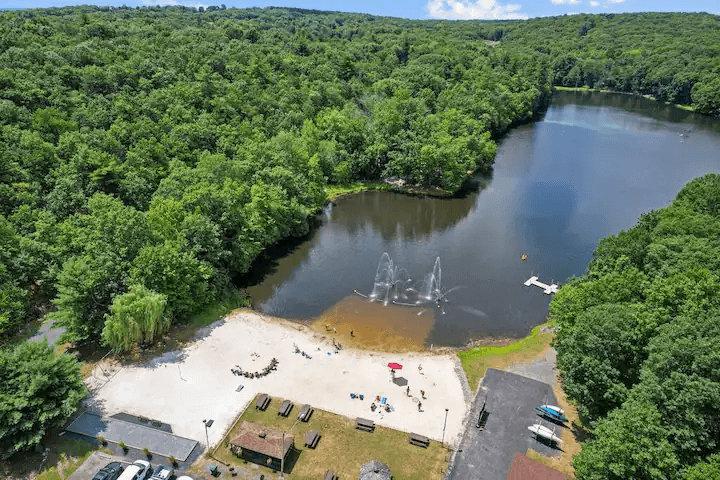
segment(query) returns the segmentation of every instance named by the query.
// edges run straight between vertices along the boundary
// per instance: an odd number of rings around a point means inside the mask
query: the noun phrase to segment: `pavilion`
[[[294,447],[294,436],[266,426],[245,421],[242,421],[238,428],[236,437],[230,441],[230,446],[231,450],[236,456],[250,458],[253,462],[265,464],[279,470],[281,466],[281,460],[286,458],[288,454]]]

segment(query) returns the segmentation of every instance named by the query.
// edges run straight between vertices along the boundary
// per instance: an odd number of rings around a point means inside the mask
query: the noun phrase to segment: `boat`
[[[537,436],[535,437],[541,437],[551,442],[562,443],[562,440],[556,435],[555,435],[554,431],[538,423],[528,427],[527,428]]]
[[[540,413],[540,414],[552,420],[558,421],[563,423],[568,421],[568,418],[564,415],[564,411],[559,407],[551,405],[541,405],[534,408]]]

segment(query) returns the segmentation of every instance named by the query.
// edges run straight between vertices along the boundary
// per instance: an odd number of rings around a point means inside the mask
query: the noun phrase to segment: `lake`
[[[349,331],[372,347],[391,347],[407,340],[414,344],[460,346],[472,340],[522,337],[546,319],[550,297],[540,287],[523,285],[532,275],[547,283],[560,283],[582,274],[599,239],[633,226],[642,213],[667,206],[689,180],[720,169],[720,122],[654,101],[630,95],[583,92],[557,92],[542,119],[513,129],[501,140],[492,175],[477,175],[456,199],[417,197],[387,192],[366,192],[337,199],[318,216],[317,225],[307,237],[275,247],[254,264],[250,274],[243,281],[256,309],[268,314]],[[386,286],[375,283],[382,257],[381,276]],[[371,302],[367,297],[375,290],[379,301]]]

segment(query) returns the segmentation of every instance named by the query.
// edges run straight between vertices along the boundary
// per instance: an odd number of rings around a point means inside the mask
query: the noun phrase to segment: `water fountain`
[[[442,286],[442,274],[440,257],[436,258],[432,272],[424,276],[423,280],[413,283],[407,271],[395,265],[386,251],[381,257],[377,268],[372,291],[367,297],[355,289],[355,293],[367,298],[371,301],[382,301],[385,306],[390,303],[407,306],[418,306],[431,303],[436,303],[438,307],[442,309],[442,313],[445,314],[443,302],[448,302],[446,297],[448,293],[460,287],[455,287],[448,290]]]

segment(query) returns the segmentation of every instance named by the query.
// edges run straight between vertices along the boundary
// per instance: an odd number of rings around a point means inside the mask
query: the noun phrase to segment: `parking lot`
[[[481,389],[473,405],[473,411],[469,418],[468,425],[458,450],[449,476],[450,480],[505,480],[507,476],[514,457],[517,452],[524,453],[530,448],[546,456],[559,455],[561,451],[535,439],[527,427],[539,421],[544,425],[552,428],[552,424],[536,415],[535,406],[545,403],[556,404],[551,385],[512,373],[489,368],[481,384]],[[475,426],[484,400],[488,414],[485,429],[482,431]],[[557,432],[560,436],[564,427],[557,426]]]

